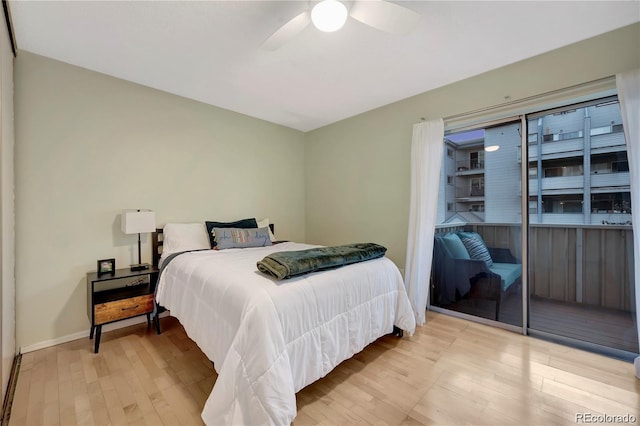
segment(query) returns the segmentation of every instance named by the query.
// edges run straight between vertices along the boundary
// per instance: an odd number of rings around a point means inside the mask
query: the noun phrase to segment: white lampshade
[[[315,27],[324,32],[332,32],[342,28],[346,21],[348,13],[346,6],[338,0],[324,0],[314,6],[311,12],[311,19]]]
[[[140,211],[138,210],[123,210],[121,218],[121,229],[124,234],[132,234],[154,232],[156,229],[155,212],[147,210]]]

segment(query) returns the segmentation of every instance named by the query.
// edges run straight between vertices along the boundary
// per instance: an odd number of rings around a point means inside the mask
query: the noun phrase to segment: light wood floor
[[[391,336],[383,337],[352,358],[344,362],[328,375],[297,394],[298,414],[294,425],[319,424],[331,425],[354,424],[427,425],[435,424],[538,425],[575,424],[579,413],[636,416],[636,424],[640,423],[640,380],[635,378],[632,364],[439,314],[429,313],[427,326],[418,328],[414,336],[400,339]],[[174,318],[163,318],[163,333],[159,336],[139,325],[104,334],[99,354],[93,354],[91,341],[84,339],[23,355],[10,420],[10,425],[138,425],[202,425],[199,413],[217,377],[210,364]]]

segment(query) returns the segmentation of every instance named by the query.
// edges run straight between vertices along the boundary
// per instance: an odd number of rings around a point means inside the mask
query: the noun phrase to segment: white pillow
[[[204,223],[167,223],[163,229],[163,236],[162,257],[164,258],[173,253],[190,250],[207,249],[211,248],[206,228]]]
[[[277,240],[276,239],[269,225],[270,224],[269,219],[270,218],[265,218],[257,222],[257,224],[258,228],[262,228],[267,227],[269,230],[269,235],[271,242],[275,242]]]

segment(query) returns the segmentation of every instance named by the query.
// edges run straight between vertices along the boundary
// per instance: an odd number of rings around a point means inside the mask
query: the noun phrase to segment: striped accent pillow
[[[220,250],[231,248],[263,247],[272,245],[269,236],[269,227],[263,228],[213,228],[212,232],[216,239],[216,248]]]
[[[484,261],[486,263],[487,267],[491,267],[493,265],[493,261],[487,248],[484,242],[478,234],[472,233],[458,233],[459,236],[468,252],[471,259],[480,260]]]

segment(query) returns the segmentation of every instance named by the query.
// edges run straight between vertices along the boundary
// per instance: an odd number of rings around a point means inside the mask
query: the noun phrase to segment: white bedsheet
[[[415,329],[415,321],[400,272],[390,259],[382,258],[278,282],[257,270],[256,262],[271,252],[308,249],[315,246],[296,243],[282,243],[268,247],[191,252],[177,256],[165,269],[158,282],[157,301],[181,322],[189,336],[213,362],[219,375],[202,413],[203,421],[209,425],[289,425],[296,415],[295,392],[325,375],[341,362],[355,354],[379,337],[391,332],[394,324],[412,335]]]

